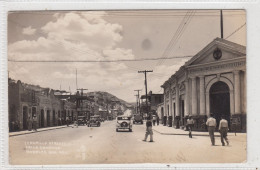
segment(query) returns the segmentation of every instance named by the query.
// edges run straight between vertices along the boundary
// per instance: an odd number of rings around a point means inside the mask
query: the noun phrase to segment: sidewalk
[[[161,124],[158,126],[153,126],[153,129],[154,131],[163,135],[184,135],[188,136],[189,131],[185,131],[181,129],[176,129],[172,127],[164,126]],[[192,135],[195,136],[209,136],[209,133],[208,132],[204,132],[192,131]],[[220,135],[218,131],[215,131],[215,135],[216,137],[220,137]],[[229,132],[228,135],[231,136],[235,136],[235,133],[233,132]],[[247,134],[245,133],[236,133],[239,134]]]
[[[9,132],[9,137],[22,135],[34,133],[38,133],[39,132],[53,130],[58,129],[67,128],[67,125],[63,125],[61,126],[57,126],[51,127],[41,128],[37,129],[37,132],[33,131],[34,130],[28,131],[29,130],[19,131],[13,132]],[[70,124],[69,126],[70,128],[73,127],[73,124]],[[104,121],[106,122],[102,122],[103,125],[105,123],[108,122],[110,121]]]
[[[37,129],[37,132],[33,131],[34,130],[28,131],[28,130],[13,132],[9,132],[9,137],[21,135],[33,133],[37,133],[39,132],[52,130],[64,128],[67,128],[67,125],[61,125],[63,126],[59,126],[51,127],[41,128]],[[73,125],[68,126],[70,127]]]

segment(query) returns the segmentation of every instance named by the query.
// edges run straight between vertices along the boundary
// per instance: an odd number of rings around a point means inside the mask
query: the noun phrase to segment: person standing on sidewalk
[[[225,146],[224,138],[228,146],[229,144],[229,142],[227,137],[227,133],[229,129],[228,128],[228,122],[225,118],[224,120],[224,116],[222,114],[221,119],[219,125],[219,129],[221,136],[221,140],[222,146]]]
[[[208,127],[209,134],[211,141],[213,147],[215,144],[215,139],[214,134],[216,126],[216,120],[217,119],[213,118],[213,114],[211,113],[209,118],[207,120],[206,124]]]
[[[66,120],[67,128],[69,125],[69,117],[67,115]]]
[[[153,116],[153,126],[155,126],[156,118],[156,116]]]
[[[27,122],[28,130],[31,131],[32,129],[32,121],[30,116],[29,115]]]
[[[149,134],[150,136],[150,142],[154,142],[153,139],[152,123],[152,122],[150,117],[149,117],[146,122],[146,130],[145,137],[143,141],[146,141],[148,136]]]
[[[33,117],[33,130],[36,131],[37,131],[37,118],[35,114]]]
[[[192,126],[194,125],[194,121],[190,115],[189,116],[187,120],[187,127],[189,131],[189,137],[192,138]]]
[[[157,126],[159,126],[159,116],[157,116]]]

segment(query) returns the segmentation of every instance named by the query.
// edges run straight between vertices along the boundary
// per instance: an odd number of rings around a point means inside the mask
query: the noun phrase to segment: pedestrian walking
[[[37,131],[37,118],[35,114],[33,117],[33,130],[36,131]]]
[[[66,119],[66,123],[68,127],[69,125],[69,117],[67,116]]]
[[[27,122],[28,130],[31,131],[32,129],[32,121],[30,115],[27,120]]]
[[[213,147],[215,144],[215,139],[214,134],[216,126],[216,120],[217,119],[213,118],[213,114],[211,113],[209,118],[207,120],[206,124],[208,127],[209,134],[211,141]]]
[[[228,121],[223,117],[225,116],[221,116],[221,119],[219,125],[219,129],[221,136],[221,140],[222,146],[225,146],[224,138],[227,144],[228,146],[229,144],[229,142],[227,137],[227,133],[229,129],[228,128]]]
[[[146,130],[145,137],[143,141],[146,141],[148,136],[149,134],[150,136],[150,141],[148,142],[154,142],[153,139],[153,138],[152,123],[150,118],[148,118],[146,122]]]
[[[189,138],[192,138],[192,128],[194,124],[194,121],[190,115],[187,120],[187,128],[189,132]]]
[[[159,126],[159,117],[157,115],[157,126]]]
[[[156,116],[153,116],[153,126],[155,126],[156,118]]]

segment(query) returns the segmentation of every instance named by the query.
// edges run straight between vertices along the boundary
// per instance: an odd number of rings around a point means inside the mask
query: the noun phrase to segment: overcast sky
[[[189,59],[203,48],[209,43],[217,37],[220,37],[220,10],[198,10],[194,11],[178,10],[147,10],[145,11],[71,11],[14,12],[9,14],[8,19],[8,60],[35,61],[75,61],[73,62],[8,62],[9,77],[23,82],[47,87],[75,92],[76,90],[76,68],[77,70],[77,76],[78,88],[84,88],[90,91],[106,91],[128,102],[134,102],[136,99],[134,90],[138,89],[142,90],[141,94],[145,94],[144,79],[144,74],[137,73],[140,70],[153,70],[153,73],[148,73],[148,90],[154,93],[164,93],[160,86],[173,74]],[[224,37],[228,40],[242,45],[246,45],[246,15],[245,11],[223,10],[224,24]],[[74,62],[76,61],[91,61],[132,60],[155,58],[171,58],[173,57],[179,57],[175,59],[166,59],[143,61],[94,62]]]

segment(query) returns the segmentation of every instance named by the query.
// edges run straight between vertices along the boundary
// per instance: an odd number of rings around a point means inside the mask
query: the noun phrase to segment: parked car
[[[78,116],[78,125],[83,125],[87,124],[86,117],[87,116]]]
[[[124,130],[126,129],[130,131],[131,132],[132,132],[132,128],[131,117],[127,116],[119,116],[115,119],[117,119],[116,130],[117,133],[119,130]]]
[[[133,124],[138,123],[144,124],[143,123],[143,119],[141,115],[135,115],[133,120]]]
[[[96,126],[99,127],[101,126],[100,117],[101,116],[96,115],[95,116],[91,116],[89,121],[88,122],[88,127]]]

